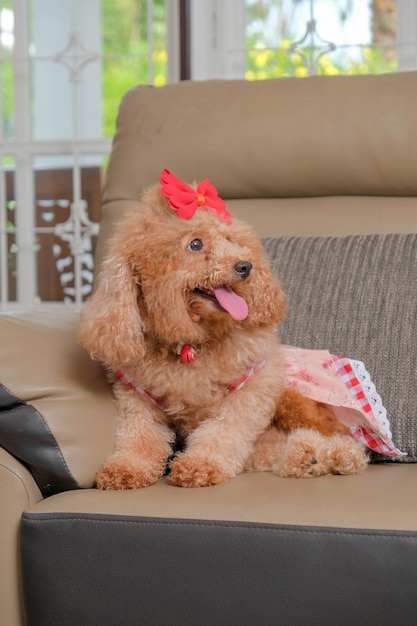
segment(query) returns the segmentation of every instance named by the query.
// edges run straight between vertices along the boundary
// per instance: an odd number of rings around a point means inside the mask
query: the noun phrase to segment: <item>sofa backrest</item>
[[[133,207],[146,187],[157,182],[164,166],[188,182],[210,178],[234,215],[251,222],[262,236],[411,232],[415,230],[417,202],[417,72],[372,76],[316,77],[305,79],[288,78],[256,82],[237,80],[214,80],[198,82],[184,82],[159,88],[139,86],[127,93],[122,103],[104,190],[102,227],[98,255],[100,262],[104,243],[125,210]]]

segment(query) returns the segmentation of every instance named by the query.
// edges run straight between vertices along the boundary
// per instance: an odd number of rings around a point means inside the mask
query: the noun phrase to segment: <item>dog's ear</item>
[[[135,279],[133,268],[126,258],[113,254],[104,262],[102,271],[99,276],[97,289],[87,302],[81,313],[78,336],[78,341],[89,353],[92,358],[99,360],[108,365],[126,366],[144,355],[143,325],[137,303],[139,287]]]

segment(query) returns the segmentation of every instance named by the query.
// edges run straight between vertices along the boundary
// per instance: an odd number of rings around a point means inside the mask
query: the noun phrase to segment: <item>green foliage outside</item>
[[[289,51],[291,43],[289,39],[283,39],[278,49],[267,48],[261,44],[257,44],[247,52],[247,70],[245,76],[246,80],[259,80],[291,76],[292,77],[306,77],[310,75],[305,52]],[[334,53],[321,55],[315,58],[318,75],[361,74],[376,74],[396,71],[397,67],[396,58],[389,58],[384,51],[379,48],[365,47],[360,50],[360,55],[348,59],[338,58]]]
[[[4,123],[3,134],[5,138],[9,138],[13,136],[13,122],[14,100],[14,88],[13,67],[11,61],[5,61],[0,65],[2,91],[1,95],[4,114]]]
[[[109,137],[113,135],[116,117],[121,98],[126,91],[138,84],[148,84],[149,71],[151,68],[152,85],[159,86],[166,84],[167,68],[166,35],[166,21],[164,0],[154,0],[152,34],[154,49],[150,59],[148,55],[147,8],[147,0],[102,0],[103,77],[104,136]]]

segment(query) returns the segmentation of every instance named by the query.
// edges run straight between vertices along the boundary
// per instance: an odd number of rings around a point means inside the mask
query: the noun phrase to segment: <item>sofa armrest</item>
[[[2,351],[0,366],[0,445],[28,468],[45,497],[57,492],[73,489],[93,486],[95,472],[102,461],[113,449],[116,412],[103,368],[92,360],[76,341],[77,311],[46,312],[39,311],[28,313],[0,314],[0,343]]]
[[[23,622],[23,614],[21,594],[20,573],[19,537],[21,518],[23,512],[42,499],[42,495],[33,478],[26,468],[6,451],[0,447],[0,552],[2,559],[0,574],[0,623],[10,626],[20,626]]]

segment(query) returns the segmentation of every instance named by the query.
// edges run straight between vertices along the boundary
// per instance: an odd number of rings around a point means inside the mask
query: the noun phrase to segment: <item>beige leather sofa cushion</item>
[[[186,181],[211,178],[224,198],[266,198],[340,195],[417,196],[417,128],[415,117],[417,102],[417,73],[400,73],[375,76],[292,78],[253,82],[243,80],[188,82],[158,88],[139,86],[128,93],[121,106],[104,196],[104,203],[117,199],[136,200],[144,188],[156,182],[164,166]]]
[[[0,379],[3,410],[0,414],[0,444],[31,470],[44,496],[67,489],[92,486],[97,467],[113,449],[116,412],[109,387],[102,368],[98,363],[94,363],[75,340],[75,332],[78,319],[78,312],[50,312],[0,314]],[[10,401],[8,410],[3,409],[9,396]]]
[[[417,72],[372,76],[315,77],[301,80],[293,78],[253,82],[237,80],[187,81],[159,88],[139,86],[127,93],[121,104],[103,196],[102,219],[96,259],[99,268],[109,238],[124,212],[135,209],[144,188],[158,182],[162,168],[167,167],[186,182],[210,178],[234,215],[253,223],[260,236],[307,235],[340,235],[366,233],[412,232],[415,228],[414,216],[417,210],[417,127],[415,120],[417,105]]]

